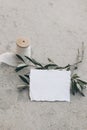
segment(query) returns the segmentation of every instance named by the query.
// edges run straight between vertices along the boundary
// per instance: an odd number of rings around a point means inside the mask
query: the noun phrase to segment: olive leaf
[[[29,75],[27,74],[24,75],[24,76],[29,79]]]
[[[72,65],[69,64],[67,65],[61,68],[65,69],[70,67]]]
[[[32,58],[33,63],[36,65],[43,67],[43,65],[35,60],[35,59]]]
[[[37,65],[43,67],[42,64],[41,64],[34,59],[32,57],[32,59],[26,56],[25,56],[27,59],[35,65]]]
[[[82,92],[80,91],[82,91],[81,87],[79,83],[76,83],[76,84],[78,91]]]
[[[49,58],[48,57],[48,61],[52,63],[55,63]]]
[[[72,86],[72,92],[74,92],[73,96],[74,95],[78,92],[78,90],[77,83],[74,79],[72,82],[73,83]]]
[[[44,66],[45,69],[49,69],[49,67],[53,67],[51,68],[55,67],[58,67],[58,65],[54,64],[48,64]]]
[[[71,92],[74,96],[75,94],[75,86],[73,80],[71,83]]]
[[[42,67],[37,67],[34,69],[39,69],[44,70],[46,68]]]
[[[20,91],[22,91],[30,87],[27,85],[18,85],[18,88],[16,88]]]
[[[86,82],[82,80],[78,79],[78,81],[84,85],[87,85],[87,82]]]
[[[67,69],[67,71],[70,70],[70,64],[67,65],[63,67],[59,66],[56,67],[56,69]]]
[[[82,89],[80,85],[80,84],[77,83],[77,89],[79,93],[83,96],[85,96],[82,91]]]
[[[26,67],[28,67],[28,65],[24,64],[20,64],[16,67],[15,71],[17,72],[21,70]]]
[[[76,74],[75,74],[71,77],[74,79],[81,78]]]
[[[78,80],[79,76],[76,74],[74,74],[71,79],[71,91],[74,96],[76,92],[77,94],[77,92],[81,94],[83,96],[85,96],[83,92],[83,90],[86,86],[85,87],[86,83],[86,82],[79,79]]]
[[[25,63],[24,59],[22,58],[23,57],[18,54],[16,54],[16,55],[19,59]]]
[[[23,76],[19,75],[20,79],[25,83],[29,85],[29,81]]]

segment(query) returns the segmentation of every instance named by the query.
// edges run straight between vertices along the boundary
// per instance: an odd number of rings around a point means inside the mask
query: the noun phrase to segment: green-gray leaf
[[[19,85],[17,89],[20,91],[22,91],[28,88],[30,86],[26,85]]]
[[[20,79],[24,82],[28,84],[29,84],[29,81],[24,77],[20,75],[19,74]]]
[[[78,79],[77,81],[79,85],[80,85],[82,90],[86,88],[86,85],[80,81]]]
[[[22,58],[23,57],[17,54],[16,55],[19,59],[25,63],[24,59]]]
[[[24,76],[27,78],[29,78],[29,75],[25,74]]]
[[[17,66],[15,70],[17,72],[21,70],[26,67],[27,67],[29,66],[25,64],[21,64]]]
[[[54,64],[48,64],[43,67],[46,69],[48,69],[50,67],[58,67],[58,65]]]
[[[55,63],[49,58],[48,57],[48,61],[52,63]]]
[[[85,85],[87,85],[87,82],[86,82],[82,80],[79,79],[77,80]]]
[[[76,79],[80,77],[76,74],[75,74],[71,77],[74,79]]]
[[[71,85],[71,91],[74,96],[75,94],[74,82],[72,80]]]
[[[34,59],[28,58],[30,57],[25,56],[27,59],[35,65],[37,65],[43,67],[41,64]]]

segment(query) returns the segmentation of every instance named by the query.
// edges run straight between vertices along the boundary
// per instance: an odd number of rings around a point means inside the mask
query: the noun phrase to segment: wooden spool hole
[[[16,44],[20,47],[25,48],[29,46],[29,42],[28,39],[23,38],[19,38],[18,40],[17,38]]]

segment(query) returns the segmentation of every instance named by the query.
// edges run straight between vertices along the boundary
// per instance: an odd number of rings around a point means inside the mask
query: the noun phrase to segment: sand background
[[[32,46],[32,57],[36,59],[42,63],[47,63],[47,59],[48,57],[52,59],[61,66],[65,65],[69,63],[74,63],[76,58],[78,48],[81,48],[81,43],[84,42],[85,44],[85,54],[83,63],[79,67],[78,73],[82,79],[87,80],[87,1],[85,0],[45,0],[0,0],[0,54],[9,51],[14,51],[15,43],[17,38],[21,37],[25,37],[29,38]],[[29,101],[28,96],[28,92],[26,91],[19,93],[17,90],[17,85],[23,83],[19,79],[13,68],[3,64],[0,67],[0,130],[87,130],[87,91],[85,91],[86,97],[81,97],[78,93],[75,97],[71,95],[71,103],[63,102],[33,102]]]

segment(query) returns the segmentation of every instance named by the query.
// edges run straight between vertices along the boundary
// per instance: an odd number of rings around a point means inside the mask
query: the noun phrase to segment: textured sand
[[[75,62],[78,47],[81,47],[81,42],[84,41],[85,45],[85,55],[83,63],[79,67],[78,73],[82,79],[87,80],[87,1],[85,0],[45,0],[0,0],[0,54],[7,51],[14,51],[15,44],[17,39],[24,36],[30,39],[32,46],[32,57],[36,58],[39,61],[43,63],[47,63],[48,56],[61,66],[71,63]],[[71,103],[61,102],[33,102],[29,101],[28,96],[28,92],[26,91],[19,93],[17,90],[17,85],[23,83],[19,79],[17,74],[15,73],[14,68],[2,64],[0,67],[0,130],[87,130],[87,91],[85,91],[86,98],[79,95],[71,96]]]

